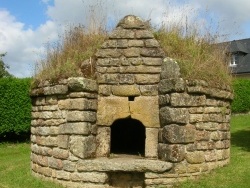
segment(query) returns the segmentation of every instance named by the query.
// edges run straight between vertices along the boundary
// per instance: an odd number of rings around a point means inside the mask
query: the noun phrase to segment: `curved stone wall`
[[[55,85],[46,83],[31,90],[33,104],[32,111],[31,134],[31,161],[32,171],[34,175],[58,182],[68,187],[127,187],[145,187],[170,186],[178,182],[194,177],[218,167],[228,164],[230,156],[230,103],[233,97],[230,90],[227,86],[219,88],[209,86],[205,81],[197,80],[190,81],[182,79],[178,65],[173,59],[167,58],[145,22],[134,16],[127,16],[122,20],[96,54],[97,60],[96,64],[97,80],[82,78],[69,78]],[[114,153],[110,150],[111,136],[111,127],[114,122],[119,122],[128,118],[135,120],[145,127],[143,134],[145,134],[145,153],[136,155]]]

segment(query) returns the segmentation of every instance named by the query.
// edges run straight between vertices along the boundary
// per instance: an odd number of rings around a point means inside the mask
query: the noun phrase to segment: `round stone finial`
[[[125,29],[148,29],[149,27],[149,25],[147,21],[146,22],[144,21],[139,17],[132,15],[128,15],[126,16],[122,19],[120,21],[117,26],[117,27],[121,27]]]

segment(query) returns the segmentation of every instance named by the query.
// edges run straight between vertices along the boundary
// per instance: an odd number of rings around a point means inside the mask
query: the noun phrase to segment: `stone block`
[[[96,112],[90,111],[68,111],[67,114],[67,121],[70,122],[77,122],[81,121],[86,122],[95,122],[96,120]]]
[[[181,126],[174,124],[170,124],[172,125],[167,125],[163,127],[162,136],[163,134],[163,139],[165,142],[174,143],[187,143],[194,142],[195,140],[195,126],[190,124],[185,126]]]
[[[76,134],[85,135],[89,135],[91,131],[91,124],[88,122],[73,122],[75,123],[71,122],[73,123],[68,123],[60,125],[59,128],[59,133],[62,134],[70,134],[68,135]]]
[[[133,39],[135,38],[135,34],[133,30],[126,30],[119,28],[115,28],[117,29],[113,30],[109,36],[110,39]]]
[[[98,88],[97,89],[97,84],[95,80],[85,78],[81,77],[76,78],[76,77],[72,78],[68,78],[68,82],[69,90],[72,91],[83,91],[92,92],[96,92]]]
[[[153,32],[151,32],[147,30],[137,30],[136,33],[136,38],[139,39],[153,39],[154,37],[152,33]]]
[[[160,109],[160,118],[161,126],[164,126],[168,124],[175,123],[179,123],[184,124],[188,123],[189,119],[189,116],[188,109],[184,108],[176,108],[164,107]]]
[[[43,111],[39,112],[32,112],[31,114],[33,119],[59,119],[63,118],[61,119],[65,118],[65,112],[61,111]]]
[[[203,120],[203,114],[190,114],[189,117],[190,117],[189,120],[190,123],[196,123],[201,125]]]
[[[112,95],[111,94],[111,86],[109,85],[99,85],[98,93],[101,95],[106,96]]]
[[[61,148],[67,149],[68,148],[69,140],[69,135],[59,135],[57,136],[58,142],[58,147]]]
[[[139,88],[142,96],[157,96],[158,94],[158,85],[140,85]]]
[[[217,131],[213,131],[210,135],[210,139],[213,140],[217,141],[221,139],[220,137],[220,133]]]
[[[137,120],[141,121],[144,126],[149,128],[152,127],[160,127],[159,116],[159,110],[158,97],[156,96],[149,97],[145,96],[140,96],[142,97],[135,97],[135,100],[133,101],[129,101],[130,112],[131,118],[137,119]]]
[[[119,83],[119,74],[97,74],[97,82],[100,84],[115,84]]]
[[[187,164],[187,173],[200,173],[201,168],[201,164]]]
[[[187,152],[185,155],[185,157],[188,163],[193,164],[199,164],[204,162],[205,161],[204,152],[202,151],[196,151],[194,152]]]
[[[108,157],[110,152],[110,136],[111,132],[110,127],[98,127],[96,139],[97,150],[96,151],[96,157]]]
[[[145,149],[145,157],[152,158],[157,158],[158,156],[158,128],[146,128],[146,132]]]
[[[111,96],[113,97],[99,97],[98,103],[97,118],[97,124],[100,125],[111,126],[114,121],[118,119],[125,118],[130,116],[129,106],[129,102],[127,98],[128,97],[115,97]]]
[[[82,136],[71,136],[70,139],[69,146],[71,153],[80,158],[90,158],[95,157],[96,151],[96,138],[93,136],[84,137]]]
[[[140,55],[143,57],[156,57],[161,58],[165,56],[165,55],[164,51],[160,48],[142,48],[140,51]]]
[[[143,40],[128,40],[128,47],[143,47],[144,45],[144,44]]]
[[[151,66],[161,66],[163,61],[162,58],[156,58],[148,57],[144,57],[143,59],[142,57],[143,63],[144,65]]]
[[[74,181],[88,182],[97,183],[103,183],[107,182],[108,178],[108,175],[106,173],[102,172],[83,172],[79,173],[75,172],[70,175],[71,180]]]
[[[97,100],[95,99],[78,98],[77,98],[73,99],[60,100],[58,101],[58,105],[60,109],[73,110],[96,110],[97,108]]]
[[[70,177],[70,173],[62,170],[63,171],[56,171],[56,178],[60,180],[69,180],[70,179],[69,175]]]
[[[116,85],[112,86],[112,94],[116,96],[138,96],[140,95],[140,91],[138,87],[139,86],[133,85]]]
[[[130,57],[132,58],[127,58],[127,61],[131,64],[129,65],[138,66],[143,64],[143,59],[139,57]]]
[[[185,107],[198,106],[204,106],[206,103],[206,97],[205,95],[197,96],[198,95],[194,96],[184,93],[172,93],[171,96],[171,104],[172,106],[183,107],[181,106]]]
[[[67,159],[69,156],[69,151],[67,150],[57,148],[53,148],[52,152],[52,156],[59,159]]]
[[[129,29],[147,29],[149,26],[147,22],[145,22],[139,17],[132,15],[128,15],[126,16],[121,20],[119,22],[117,26],[118,28]]]
[[[189,113],[192,114],[203,114],[204,112],[204,107],[190,107],[189,109]]]
[[[150,48],[153,47],[160,47],[159,42],[155,39],[146,39],[145,42],[145,46]]]
[[[183,145],[173,144],[174,145],[166,144],[159,144],[158,147],[158,155],[159,159],[166,161],[173,162],[179,162],[183,160],[185,156],[185,149]]]
[[[137,48],[133,47],[131,48],[123,49],[123,52],[122,52],[124,56],[128,58],[135,57],[139,57],[140,55],[140,48]]]
[[[210,88],[209,90],[209,94],[213,97],[225,99],[231,100],[233,99],[233,95],[232,93],[228,91],[222,90],[215,88]]]
[[[119,83],[122,84],[134,84],[135,80],[134,75],[132,74],[120,74],[119,80],[120,78]]]
[[[108,40],[104,42],[101,46],[101,48],[117,48],[117,40]]]
[[[51,96],[47,96],[45,97],[46,103],[46,104],[51,105],[56,105],[57,103],[57,96],[53,95]]]
[[[159,91],[161,94],[165,94],[176,91],[177,92],[183,92],[185,89],[185,83],[183,79],[181,78],[179,79],[164,79],[160,81],[159,86]]]
[[[172,59],[167,57],[168,58],[164,58],[161,68],[162,68],[161,75],[160,74],[161,78],[162,79],[176,79],[180,77],[180,68],[177,62]]]
[[[46,156],[37,155],[36,158],[35,162],[40,165],[43,166],[47,167],[48,165],[48,157]]]
[[[44,175],[44,176],[51,177],[52,175],[52,169],[51,169],[47,167],[38,167],[37,170],[37,172]]]
[[[106,67],[113,66],[120,66],[121,62],[120,64],[121,61],[120,58],[98,58],[96,62],[97,66],[102,66]]]
[[[131,73],[135,74],[136,73],[141,74],[145,73],[154,74],[160,73],[161,69],[159,66],[149,66],[143,65],[140,65],[136,66],[126,66],[120,67],[120,72],[127,73]]]
[[[121,49],[117,49],[117,48],[115,49],[99,49],[95,54],[97,58],[118,58],[122,55],[122,51]]]
[[[50,127],[37,127],[36,130],[36,134],[43,136],[49,136],[50,134]]]
[[[204,130],[203,129],[205,130],[212,131],[218,130],[219,124],[220,123],[212,122],[198,122],[200,123],[196,123],[196,128],[200,130]]]
[[[149,84],[147,85],[154,84],[158,84],[160,80],[160,75],[156,74],[138,74],[136,75],[135,76],[135,82],[138,84]]]
[[[66,94],[68,91],[68,86],[66,85],[54,85],[56,86],[46,87],[43,88],[45,96],[46,95],[51,95],[62,94]]]
[[[195,133],[195,140],[200,141],[208,141],[210,138],[210,132],[202,130],[201,131],[197,130]]]
[[[199,141],[199,143],[198,141],[196,145],[197,149],[198,150],[211,150],[215,149],[215,142],[213,141]]]
[[[159,105],[161,106],[165,106],[169,104],[170,102],[170,95],[166,94],[167,95],[159,95]]]
[[[74,172],[76,169],[76,163],[74,162],[72,162],[68,160],[63,160],[63,170],[70,172]]]
[[[172,164],[167,162],[153,159],[144,159],[125,157],[120,157],[118,158],[97,158],[93,160],[82,160],[78,161],[77,166],[77,170],[80,172],[91,172],[95,171],[104,172],[110,171],[108,172],[158,172],[162,173],[167,171],[171,169],[172,168]]]
[[[58,144],[58,142],[57,137],[53,137],[49,136],[47,137],[41,136],[37,136],[36,138],[36,142],[38,145],[49,146],[57,146]]]
[[[62,160],[51,157],[49,157],[48,160],[49,167],[59,170],[60,170],[64,167],[63,166]]]
[[[188,173],[187,172],[187,165],[185,161],[185,163],[183,162],[179,162],[181,163],[176,163],[174,166],[173,171],[174,169],[175,174],[177,174],[185,176],[184,174]]]

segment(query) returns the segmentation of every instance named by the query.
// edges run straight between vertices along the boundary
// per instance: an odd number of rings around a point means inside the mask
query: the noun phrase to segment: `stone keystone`
[[[149,28],[149,24],[146,22],[145,22],[140,18],[136,16],[132,15],[127,15],[129,16],[125,16],[118,24],[117,27],[121,27],[125,29],[147,29]]]

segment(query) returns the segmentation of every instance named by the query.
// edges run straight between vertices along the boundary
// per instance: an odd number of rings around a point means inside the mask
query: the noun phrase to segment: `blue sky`
[[[0,9],[3,9],[8,11],[20,22],[25,23],[25,29],[27,29],[29,27],[35,28],[39,27],[40,24],[45,22],[48,18],[46,14],[46,11],[47,5],[41,1],[37,0],[25,0],[21,1],[15,0],[0,0]]]
[[[205,30],[205,25],[209,25],[215,28],[219,25],[219,30],[227,37],[223,40],[235,40],[245,38],[250,38],[250,0],[178,0],[174,1],[168,0],[128,0],[124,1],[112,0],[22,0],[0,0],[0,53],[8,52],[3,61],[10,66],[9,72],[18,77],[28,77],[34,75],[36,63],[44,56],[46,43],[55,42],[62,31],[69,25],[81,23],[88,27],[93,10],[99,19],[109,23],[110,28],[124,16],[128,14],[133,14],[139,16],[145,20],[150,19],[153,25],[158,25],[163,22],[168,25],[178,22],[185,24],[186,19],[182,19],[187,17],[189,24],[196,24],[201,29]],[[102,20],[106,18],[109,20]],[[210,20],[212,17],[212,23]]]

